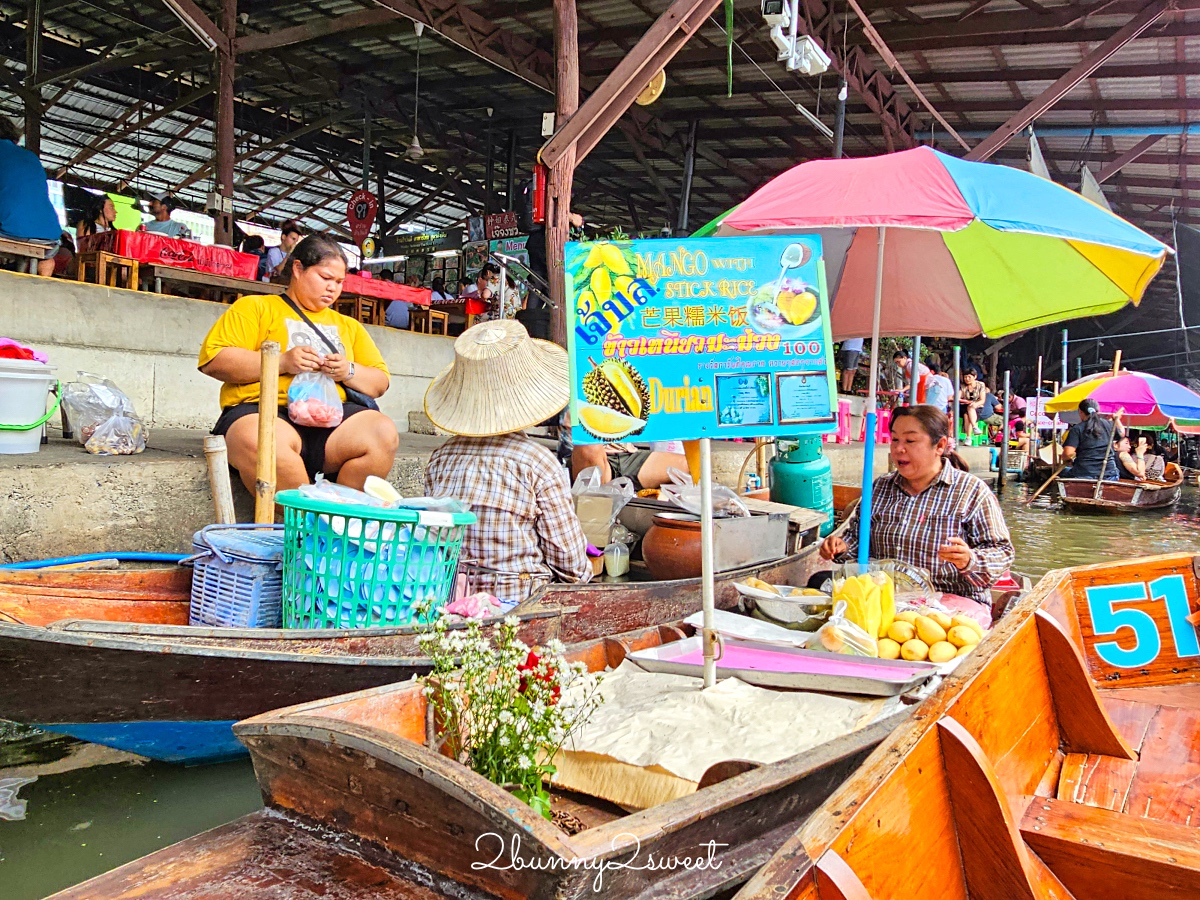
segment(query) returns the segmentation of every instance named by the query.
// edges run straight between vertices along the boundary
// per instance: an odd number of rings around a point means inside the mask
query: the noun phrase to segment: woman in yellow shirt
[[[277,341],[281,346],[277,431],[277,482],[279,489],[287,489],[311,482],[319,472],[346,485],[360,489],[368,475],[388,477],[399,441],[394,423],[382,413],[346,399],[346,386],[373,399],[383,395],[390,385],[389,371],[376,345],[360,323],[331,309],[341,291],[346,271],[346,260],[337,242],[325,235],[310,235],[295,247],[285,265],[289,293],[282,297],[270,295],[243,296],[222,315],[205,338],[199,356],[199,371],[222,382],[220,397],[222,412],[212,432],[226,436],[229,460],[251,493],[255,484],[260,386],[260,348],[265,341]],[[294,424],[287,416],[288,390],[293,377],[305,372],[321,373],[335,380],[343,407],[343,420],[335,429]],[[335,353],[288,302],[289,298],[339,351]]]

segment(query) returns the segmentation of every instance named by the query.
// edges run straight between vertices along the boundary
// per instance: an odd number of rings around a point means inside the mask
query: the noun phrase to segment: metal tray
[[[874,696],[895,696],[912,690],[938,672],[937,666],[928,663],[897,660],[885,660],[797,649],[763,642],[722,637],[723,652],[717,663],[717,678],[735,677],[747,683],[759,686]],[[701,638],[697,636],[626,655],[627,659],[646,671],[698,677],[702,675],[702,664],[684,659],[703,653]],[[787,665],[793,666],[795,671],[775,671],[732,664],[728,657],[738,655],[739,650],[765,653]]]

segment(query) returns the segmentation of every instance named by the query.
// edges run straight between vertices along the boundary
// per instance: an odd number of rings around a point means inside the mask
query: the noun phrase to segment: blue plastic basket
[[[285,628],[356,628],[404,626],[436,617],[450,596],[465,528],[477,520],[473,514],[394,509],[317,501],[292,490],[279,493],[276,500],[285,510],[284,583],[283,611]]]
[[[240,525],[211,525],[196,533],[193,538],[194,562],[189,619],[189,624],[203,626],[280,628],[282,623],[281,599],[282,587],[283,527],[244,524]]]

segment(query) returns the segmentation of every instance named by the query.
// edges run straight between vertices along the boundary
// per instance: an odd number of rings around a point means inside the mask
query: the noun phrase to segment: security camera
[[[773,27],[777,25],[787,26],[790,21],[788,0],[761,0],[761,12],[766,24]]]

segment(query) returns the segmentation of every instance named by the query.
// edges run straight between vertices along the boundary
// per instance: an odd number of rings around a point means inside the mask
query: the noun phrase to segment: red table
[[[422,306],[430,306],[432,290],[428,288],[415,287],[377,279],[348,274],[345,278],[342,289],[343,294],[355,295],[384,300],[400,300]]]
[[[172,238],[152,232],[142,232],[118,229],[78,238],[79,253],[100,251],[134,259],[141,263],[205,272],[221,276],[254,280],[257,273],[258,259],[256,255],[238,252],[229,247],[203,244],[193,241]]]

